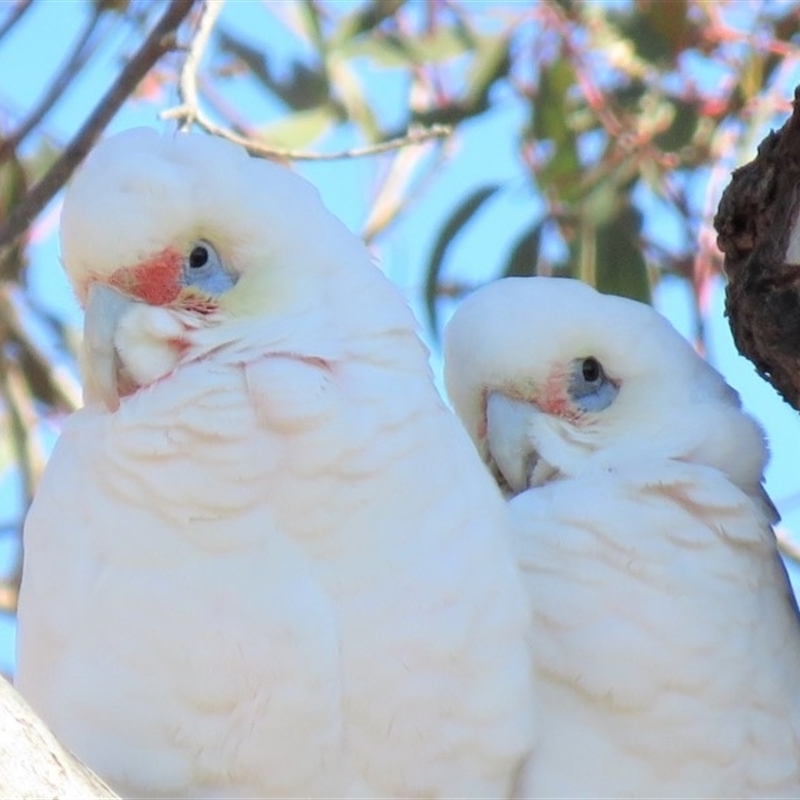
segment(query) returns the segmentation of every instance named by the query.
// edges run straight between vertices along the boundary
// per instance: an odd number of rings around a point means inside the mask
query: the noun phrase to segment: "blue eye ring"
[[[571,376],[568,386],[568,393],[571,400],[580,411],[587,413],[599,413],[612,405],[619,391],[619,383],[609,378],[606,373],[601,362],[595,357],[590,356],[576,359],[572,362]]]
[[[191,287],[211,297],[217,297],[230,289],[236,284],[238,276],[228,271],[222,258],[212,243],[204,239],[197,239],[186,251],[183,259],[181,283],[185,287]]]

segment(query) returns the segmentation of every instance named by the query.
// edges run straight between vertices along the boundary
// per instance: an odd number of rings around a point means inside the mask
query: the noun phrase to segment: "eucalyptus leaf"
[[[437,238],[426,268],[425,303],[432,332],[437,334],[437,307],[439,276],[448,250],[457,235],[489,198],[493,196],[500,188],[500,184],[491,184],[481,187],[473,192],[457,206],[447,219]]]
[[[314,108],[296,112],[281,119],[260,128],[258,135],[272,146],[289,149],[300,149],[311,145],[327,132],[332,126],[340,121],[340,116],[335,109],[328,105],[324,105]]]

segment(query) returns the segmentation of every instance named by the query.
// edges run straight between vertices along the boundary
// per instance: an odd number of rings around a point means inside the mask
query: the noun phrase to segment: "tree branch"
[[[734,171],[730,182],[720,199],[714,223],[718,236],[717,243],[724,256],[724,268],[728,281],[726,288],[726,311],[736,347],[795,409],[800,409],[800,372],[797,367],[800,348],[800,289],[798,285],[800,258],[798,251],[798,213],[800,209],[800,85],[795,93],[792,115],[780,130],[770,132],[760,144],[755,159]]]
[[[452,127],[445,125],[420,126],[409,129],[405,135],[371,145],[328,153],[316,153],[302,150],[280,149],[271,147],[252,138],[241,135],[228,127],[218,125],[209,118],[201,107],[198,88],[198,71],[212,32],[224,4],[224,0],[205,0],[197,32],[188,51],[181,73],[178,90],[181,104],[160,114],[162,119],[174,119],[184,131],[196,125],[208,133],[228,140],[243,147],[252,155],[273,160],[295,161],[308,160],[319,161],[366,157],[429,141],[448,137],[452,132]]]
[[[0,41],[12,29],[30,7],[33,0],[20,0],[8,15],[0,26]]]
[[[0,727],[0,796],[25,800],[39,800],[45,797],[68,797],[72,800],[83,800],[118,797],[106,784],[62,747],[55,737],[22,698],[4,678],[0,677],[0,706],[2,723]]]
[[[180,130],[187,131],[196,120],[200,123],[201,114],[197,81],[197,77],[200,65],[214,27],[224,6],[224,0],[204,0],[203,7],[195,35],[188,50],[180,75],[178,91],[183,108],[187,109],[187,114],[180,119]],[[169,111],[162,114],[163,118],[171,118]]]
[[[38,124],[61,96],[68,85],[83,67],[88,57],[87,46],[103,12],[101,6],[95,6],[90,18],[77,40],[67,60],[59,73],[51,83],[38,105],[30,112],[24,122],[9,136],[0,145],[0,164],[7,159]]]
[[[30,190],[22,201],[14,210],[0,231],[0,274],[16,242],[24,233],[35,217],[64,185],[76,168],[85,157],[117,111],[156,62],[166,53],[175,48],[174,37],[176,30],[192,9],[195,0],[170,0],[165,12],[140,48],[122,71],[116,81],[101,100],[75,137],[41,180]]]

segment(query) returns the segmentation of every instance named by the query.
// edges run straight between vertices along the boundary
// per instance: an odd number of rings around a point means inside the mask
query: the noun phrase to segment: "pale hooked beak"
[[[102,401],[111,412],[116,411],[120,403],[118,381],[120,364],[114,342],[116,332],[120,319],[135,301],[106,285],[95,282],[89,288],[84,320],[85,382]]]
[[[511,494],[516,495],[531,487],[544,484],[559,472],[542,458],[535,448],[531,434],[531,422],[541,412],[529,402],[513,399],[499,392],[492,392],[487,396],[486,418],[487,428],[486,437],[490,457],[501,478],[506,484]]]

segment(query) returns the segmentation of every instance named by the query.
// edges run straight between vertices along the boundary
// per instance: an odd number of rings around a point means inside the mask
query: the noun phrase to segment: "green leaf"
[[[253,76],[264,86],[273,91],[275,82],[268,64],[267,56],[261,51],[245,42],[242,38],[222,27],[217,27],[217,34],[220,51],[232,55],[248,68]]]
[[[14,152],[0,166],[0,225],[6,219],[12,210],[20,201],[25,194],[27,187],[27,179],[25,169]]]
[[[336,46],[336,55],[344,59],[349,59],[363,57],[384,68],[393,68],[408,69],[410,63],[414,60],[408,40],[393,33],[387,33],[386,35],[351,38]]]
[[[638,109],[640,103],[648,92],[649,88],[647,84],[639,78],[634,76],[628,76],[625,82],[620,85],[613,88],[610,93],[616,104],[627,110],[634,111]]]
[[[534,101],[532,127],[534,138],[540,140],[549,140],[553,146],[553,152],[545,167],[538,172],[539,183],[544,187],[552,182],[562,194],[562,200],[575,200],[581,168],[575,133],[568,123],[568,93],[575,84],[576,76],[569,59],[562,57],[540,69],[539,89]]]
[[[478,39],[474,58],[468,70],[467,79],[466,105],[475,111],[487,108],[489,91],[496,81],[506,76],[511,68],[510,45],[509,37],[505,34],[483,36]]]
[[[21,346],[18,358],[19,366],[25,378],[26,383],[31,395],[49,407],[58,407],[60,403],[60,398],[58,393],[55,389],[49,365],[45,359],[35,357],[30,347]]]
[[[567,58],[562,57],[540,68],[539,87],[534,106],[533,131],[536,138],[560,141],[569,138],[572,132],[567,123],[567,93],[577,80],[572,64]]]
[[[542,235],[543,224],[540,222],[534,225],[521,236],[514,245],[503,269],[500,277],[528,277],[536,274]]]
[[[331,48],[337,48],[350,39],[371,31],[388,18],[394,16],[404,4],[406,0],[372,0],[371,3],[364,4],[356,11],[345,16],[341,21],[331,40]]]
[[[25,170],[16,153],[12,151],[0,166],[0,227],[4,224],[10,214],[23,198],[28,186],[28,177]],[[4,271],[4,277],[18,278],[26,263],[24,244],[21,240],[10,252],[3,265]]]
[[[590,222],[593,228],[607,224],[610,220],[616,217],[622,204],[627,201],[621,197],[616,175],[611,173],[598,181],[591,189],[582,196],[579,210],[579,214]]]
[[[43,136],[38,140],[36,151],[31,155],[26,156],[25,161],[25,167],[27,174],[29,183],[33,184],[41,180],[57,159],[61,154],[62,150],[58,147],[50,140]]]
[[[0,411],[0,480],[4,480],[16,466],[16,452],[12,444],[12,433],[7,413]]]
[[[686,43],[690,29],[692,25],[688,0],[650,0],[644,6],[644,15],[654,32],[660,35],[668,50],[670,56],[674,58],[681,53]]]
[[[408,36],[408,43],[417,63],[422,65],[441,62],[457,57],[474,48],[476,44],[474,37],[468,35],[463,27],[446,27],[442,26],[420,37]]]
[[[700,119],[696,103],[679,100],[673,100],[674,113],[670,126],[655,137],[656,144],[665,151],[677,151],[689,144],[695,135]]]
[[[317,51],[323,55],[326,51],[326,44],[321,25],[316,3],[312,0],[302,0],[298,5],[298,11],[302,26],[311,43]]]
[[[412,111],[410,122],[425,126],[440,124],[455,126],[467,119],[478,116],[490,107],[489,95],[494,84],[508,75],[511,65],[508,35],[495,35],[481,36],[476,42],[475,52],[467,72],[466,82],[467,86],[466,90],[460,97],[452,99],[441,107],[435,107],[422,111]],[[469,39],[470,34],[464,30],[463,35]]]
[[[93,4],[98,11],[105,12],[109,11],[119,13],[123,13],[127,11],[130,4],[130,0],[93,0]]]
[[[649,303],[651,299],[651,286],[646,262],[642,251],[641,238],[642,217],[639,211],[628,205],[623,208],[615,219],[606,224],[596,228],[595,251],[596,260],[595,265],[596,287],[604,293],[620,295]]]
[[[298,149],[306,147],[316,141],[334,124],[340,121],[340,116],[333,107],[327,105],[293,113],[275,122],[262,127],[259,131],[259,137],[263,137],[272,146],[289,149]]]
[[[431,33],[420,36],[416,35],[400,35],[394,32],[382,32],[350,39],[337,48],[337,54],[344,58],[366,57],[382,67],[407,69],[413,65],[429,65],[443,62],[468,52],[474,45],[474,40],[468,37],[460,27],[439,27]]]
[[[375,142],[381,138],[381,131],[373,109],[367,101],[358,71],[350,63],[339,58],[332,58],[329,62],[329,68],[339,100],[346,111],[347,117],[355,123],[363,132],[368,141]]]
[[[312,108],[326,102],[329,97],[329,84],[326,72],[323,65],[309,66],[297,60],[291,62],[291,70],[288,78],[278,79],[273,74],[268,55],[231,32],[220,28],[217,32],[221,52],[226,52],[232,55],[248,68],[252,76],[263,86],[283,101],[289,109],[302,110]]]
[[[427,265],[426,271],[425,300],[428,317],[432,332],[437,333],[437,322],[436,307],[438,292],[439,275],[447,252],[455,237],[489,198],[499,190],[500,184],[491,184],[478,189],[468,196],[452,213],[442,228],[437,239]]]
[[[688,39],[693,24],[688,15],[688,0],[647,0],[636,4],[636,9],[616,18],[617,26],[624,37],[631,40],[638,55],[643,59],[652,63],[666,62],[671,64],[683,50]]]
[[[765,56],[753,49],[748,55],[746,61],[738,72],[737,92],[740,94],[743,105],[745,105],[760,93],[764,87],[764,78]]]

